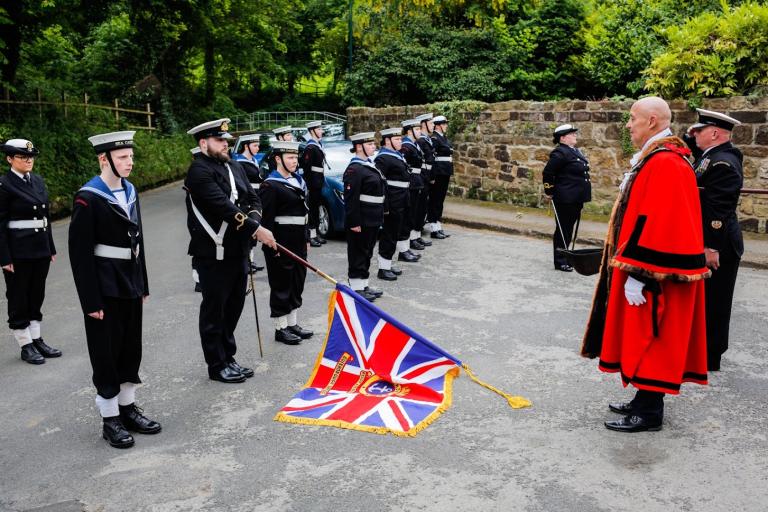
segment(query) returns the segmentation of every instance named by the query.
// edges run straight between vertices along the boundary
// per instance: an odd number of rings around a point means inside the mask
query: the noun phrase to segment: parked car
[[[318,233],[324,238],[341,235],[344,230],[344,224],[345,210],[343,194],[343,184],[342,179],[344,171],[353,155],[350,151],[351,147],[350,141],[329,141],[324,143],[327,164],[325,172],[325,181],[322,192],[322,199],[320,210]]]

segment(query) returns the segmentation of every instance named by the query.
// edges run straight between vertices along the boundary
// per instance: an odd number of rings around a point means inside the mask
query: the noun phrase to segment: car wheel
[[[329,210],[327,205],[323,203],[319,208],[319,213],[318,234],[322,237],[327,239],[331,236],[333,232],[333,228],[332,221]]]

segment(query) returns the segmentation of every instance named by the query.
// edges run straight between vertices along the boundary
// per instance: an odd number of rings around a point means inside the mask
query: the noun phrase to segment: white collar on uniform
[[[21,179],[23,180],[24,178],[24,174],[17,171],[11,167],[11,169],[10,170]]]

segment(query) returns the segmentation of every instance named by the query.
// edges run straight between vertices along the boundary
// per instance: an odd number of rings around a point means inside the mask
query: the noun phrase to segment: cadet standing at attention
[[[87,343],[97,395],[95,400],[103,421],[103,438],[116,448],[129,448],[135,443],[130,431],[146,434],[155,434],[161,431],[161,425],[145,416],[135,403],[136,388],[141,381],[138,374],[142,355],[142,327],[143,305],[149,295],[142,222],[138,197],[134,186],[127,180],[133,169],[133,130],[96,135],[89,138],[98,157],[100,175],[91,179],[75,195],[69,233],[69,254],[74,280],[84,315]]]
[[[48,345],[43,341],[41,332],[42,314],[41,310],[44,299],[46,280],[51,262],[55,261],[56,252],[50,224],[49,199],[43,178],[31,172],[39,152],[30,141],[23,139],[10,139],[0,147],[10,168],[6,174],[0,177],[0,260],[6,284],[6,296],[8,300],[8,323],[21,350],[21,359],[31,364],[44,364],[46,358],[61,357],[61,351]]]

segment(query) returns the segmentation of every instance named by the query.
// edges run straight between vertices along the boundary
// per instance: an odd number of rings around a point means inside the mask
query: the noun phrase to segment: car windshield
[[[331,176],[338,176],[342,175],[353,155],[350,153],[351,143],[347,141],[328,141],[323,144],[328,164],[331,168],[330,170],[326,170],[326,175]]]

